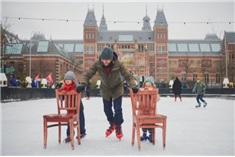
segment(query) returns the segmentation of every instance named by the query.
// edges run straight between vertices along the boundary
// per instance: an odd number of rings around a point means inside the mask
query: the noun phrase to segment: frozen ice
[[[195,108],[196,100],[194,97],[184,97],[182,102],[178,101],[174,102],[174,97],[162,97],[158,103],[157,112],[168,116],[167,125],[166,148],[163,150],[162,143],[161,129],[157,129],[156,144],[154,145],[147,141],[141,141],[141,151],[138,151],[136,139],[134,147],[131,144],[132,117],[130,97],[124,97],[122,103],[124,122],[122,126],[124,136],[119,142],[114,133],[106,138],[105,131],[109,125],[103,111],[102,97],[91,97],[91,100],[82,99],[85,110],[84,109],[86,124],[87,136],[81,140],[81,145],[77,145],[75,140],[75,150],[71,149],[70,143],[58,143],[58,127],[48,129],[48,134],[47,149],[43,149],[43,115],[57,112],[55,98],[2,103],[2,120],[1,155],[14,156],[52,156],[50,155],[63,156],[73,155],[80,156],[85,156],[89,155],[96,156],[138,156],[136,155],[163,156],[194,155],[198,156],[202,155],[217,156],[234,156],[234,110],[235,103],[234,99],[228,99],[212,97],[204,97],[208,104],[207,107]],[[66,127],[62,127],[62,139],[66,138]]]

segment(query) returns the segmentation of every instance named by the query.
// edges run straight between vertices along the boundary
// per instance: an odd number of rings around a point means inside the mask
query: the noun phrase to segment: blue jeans
[[[80,118],[79,116],[80,120],[80,134],[82,134],[86,133],[85,124],[85,120],[84,111],[82,110],[80,110]],[[70,128],[68,123],[66,134],[68,135],[66,136],[70,136]]]
[[[108,121],[111,123],[115,123],[116,125],[120,125],[124,122],[123,118],[122,109],[122,96],[118,97],[118,98],[114,100],[110,97],[110,100],[108,101],[104,99],[103,98],[104,111]],[[112,105],[114,108],[114,113],[112,107]]]
[[[196,99],[199,105],[200,103],[199,99],[200,100],[202,100],[200,101],[205,102],[205,100],[203,98],[204,94],[198,94],[196,98]]]

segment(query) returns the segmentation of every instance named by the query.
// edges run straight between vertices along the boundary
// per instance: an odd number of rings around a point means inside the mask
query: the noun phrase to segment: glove
[[[138,87],[133,87],[132,89],[133,93],[137,93],[138,91]]]
[[[81,84],[77,84],[76,86],[76,90],[79,94],[79,92],[83,92],[85,90],[85,86],[87,86],[83,83]]]

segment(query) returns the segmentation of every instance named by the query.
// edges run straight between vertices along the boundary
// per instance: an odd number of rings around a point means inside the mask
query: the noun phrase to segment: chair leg
[[[71,145],[73,151],[74,149],[74,127],[73,120],[71,119],[69,121],[70,129],[70,133]]]
[[[59,121],[58,126],[58,142],[61,143],[61,123]]]
[[[78,124],[77,129],[77,135],[78,139],[77,137],[78,143],[79,146],[81,143],[81,138],[80,133],[81,135],[80,130],[80,121],[77,121],[77,126]]]
[[[134,145],[135,133],[135,128],[133,123],[132,125],[132,142],[131,143],[133,147]]]
[[[157,129],[153,128],[152,133],[152,142],[154,146],[155,144],[156,134],[156,130]]]
[[[140,129],[137,125],[136,129],[137,131],[137,136],[138,150],[142,149],[141,148],[140,143]]]
[[[163,121],[163,131],[162,129],[163,135],[163,148],[165,148],[166,144],[166,117]]]
[[[44,130],[43,131],[44,133],[44,149],[46,149],[47,145],[47,121],[45,117],[43,119],[44,128],[43,126]]]

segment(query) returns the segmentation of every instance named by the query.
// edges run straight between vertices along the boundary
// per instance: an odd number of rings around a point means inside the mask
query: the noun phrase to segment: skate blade
[[[122,140],[120,139],[124,136],[115,136],[120,140]]]
[[[114,131],[110,132],[106,132],[105,135],[106,133],[106,137],[110,136],[113,132]]]
[[[110,136],[112,134],[106,134],[106,137]]]

